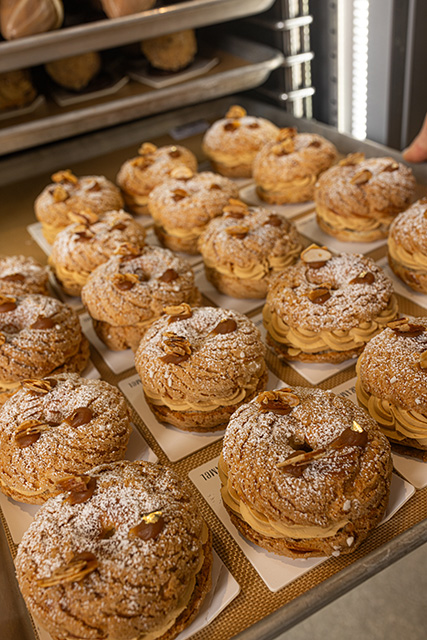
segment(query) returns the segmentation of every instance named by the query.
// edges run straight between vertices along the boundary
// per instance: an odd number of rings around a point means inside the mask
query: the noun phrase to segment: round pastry
[[[53,184],[48,185],[37,198],[35,202],[35,215],[42,225],[43,234],[48,242],[52,243],[57,233],[74,221],[73,214],[80,214],[86,210],[90,210],[94,214],[102,214],[108,211],[121,209],[123,202],[118,188],[103,176],[86,176],[77,178],[70,170],[57,172],[52,176]]]
[[[72,308],[56,299],[37,294],[14,297],[0,296],[0,391],[15,391],[22,381],[28,378],[40,378],[65,371],[82,373],[89,361],[89,345],[81,330],[78,316]]]
[[[387,157],[365,159],[363,153],[355,153],[348,156],[337,165],[331,168],[320,177],[315,189],[314,197],[316,205],[317,221],[322,230],[332,236],[344,241],[368,242],[387,237],[390,224],[397,214],[408,207],[414,197],[416,182],[410,168]]]
[[[138,150],[139,156],[126,161],[121,167],[117,176],[116,180],[121,189],[127,209],[136,214],[149,214],[147,204],[148,196],[152,189],[169,177],[174,168],[183,165],[196,172],[198,164],[195,156],[190,150],[178,145],[171,145],[160,147],[146,141]]]
[[[242,202],[231,199],[229,204],[224,208],[222,217],[213,219],[202,233],[198,242],[198,248],[203,257],[207,279],[222,293],[239,298],[263,298],[267,295],[269,277],[296,261],[303,247],[302,239],[299,235],[294,225],[283,217],[269,210],[261,208],[249,208]]]
[[[187,484],[172,471],[159,465],[141,461],[136,462],[123,461],[96,467],[84,478],[85,490],[79,489],[82,482],[78,479],[76,491],[70,478],[70,491],[53,498],[41,506],[18,548],[16,567],[19,585],[30,612],[55,640],[67,638],[112,638],[119,640],[142,638],[173,640],[196,616],[211,585],[212,548],[211,535],[201,515],[196,501]]]
[[[8,109],[20,108],[32,103],[37,96],[37,92],[32,83],[30,72],[27,70],[13,70],[0,73],[0,111]]]
[[[319,176],[335,162],[337,155],[337,150],[333,144],[318,134],[306,133],[298,134],[295,128],[280,129],[276,139],[264,145],[256,156],[253,163],[253,177],[255,181],[257,194],[263,200],[271,204],[298,203],[308,201],[313,199],[315,184]]]
[[[42,33],[59,28],[62,24],[64,16],[64,9],[62,0],[2,0],[0,3],[0,25],[1,35],[7,40],[12,40],[37,34]]]
[[[265,349],[258,330],[251,320],[239,313],[218,308],[204,307],[191,309],[184,304],[166,311],[167,315],[154,322],[142,339],[135,355],[135,367],[141,379],[147,403],[157,419],[162,422],[166,422],[185,430],[205,432],[223,429],[233,411],[266,387],[267,373],[264,357]]]
[[[96,267],[105,262],[116,252],[137,254],[144,245],[146,233],[144,228],[129,215],[123,211],[109,211],[99,218],[97,214],[87,211],[82,214],[70,216],[77,221],[61,231],[55,238],[48,261],[54,271],[56,277],[67,294],[74,296],[80,295],[82,287]]]
[[[207,225],[213,218],[221,215],[224,207],[228,202],[230,198],[238,198],[238,188],[232,181],[227,178],[211,172],[203,172],[193,175],[190,169],[181,167],[173,171],[170,178],[153,189],[149,196],[148,201],[149,212],[153,218],[155,231],[162,244],[174,251],[182,251],[192,254],[198,254],[197,242],[200,235]]]
[[[92,273],[82,291],[82,300],[93,320],[94,329],[101,340],[112,350],[131,349],[135,350],[148,327],[161,316],[165,307],[188,303],[191,307],[200,304],[201,296],[194,283],[194,273],[190,264],[167,249],[146,246],[138,256],[114,256]]]
[[[406,210],[398,215],[391,224],[388,239],[388,262],[395,274],[414,290],[423,293],[427,293],[427,197],[423,197]]]
[[[385,329],[368,343],[356,366],[357,376],[356,390],[359,403],[363,406],[378,423],[382,431],[392,443],[392,448],[403,454],[427,459],[427,318],[418,317],[413,319],[401,318],[389,323]]]
[[[102,59],[98,52],[87,52],[76,55],[52,61],[44,65],[48,74],[58,85],[75,91],[79,91],[85,88],[89,83],[101,70]]]
[[[356,254],[333,255],[324,247],[312,245],[302,252],[300,262],[294,266],[288,267],[272,279],[263,312],[264,324],[267,330],[267,341],[279,355],[289,360],[338,363],[359,355],[368,341],[398,315],[397,302],[391,281],[372,259]]]
[[[224,118],[214,122],[204,135],[202,146],[203,151],[210,160],[214,170],[228,177],[251,177],[254,158],[265,143],[276,140],[279,131],[278,127],[265,118],[249,116],[243,107],[235,105],[229,109]]]
[[[382,519],[388,502],[393,465],[388,442],[369,415],[349,400],[335,395],[331,392],[313,388],[295,387],[262,393],[234,413],[227,427],[219,467],[224,505],[238,531],[252,542],[272,552],[294,558],[347,554],[353,552]]]
[[[183,69],[192,63],[197,52],[197,42],[194,29],[187,29],[178,32],[167,34],[144,40],[141,44],[141,50],[153,68],[169,72],[175,72]]]
[[[36,293],[49,295],[48,285],[49,273],[49,268],[38,263],[34,258],[21,255],[16,255],[10,256],[0,255],[0,295],[7,296],[17,296],[29,293]]]
[[[63,373],[43,379],[28,379],[22,382],[22,387],[0,408],[0,488],[3,493],[21,502],[41,504],[51,497],[64,491],[63,485],[65,477],[83,475],[96,465],[113,462],[124,457],[131,430],[126,400],[118,389],[104,381],[84,379],[73,373]]]

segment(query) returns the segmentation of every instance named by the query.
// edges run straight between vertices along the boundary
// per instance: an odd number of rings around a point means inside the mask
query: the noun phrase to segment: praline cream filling
[[[295,261],[295,257],[301,252],[301,246],[299,245],[291,249],[285,255],[279,256],[273,256],[262,259],[244,268],[234,264],[218,265],[208,259],[205,259],[206,266],[224,275],[238,278],[244,280],[261,280],[269,274],[273,272],[281,271],[285,267],[291,264]]]
[[[60,265],[55,265],[49,256],[48,261],[49,265],[53,266],[56,272],[57,278],[62,282],[66,284],[67,282],[82,287],[85,285],[90,274],[89,272],[83,271],[71,271]]]
[[[364,389],[360,380],[359,367],[359,362],[357,368],[358,375],[356,386],[357,397],[359,402],[377,422],[386,437],[395,441],[401,441],[407,438],[414,440],[423,447],[427,447],[427,417],[418,412],[405,410],[390,402],[382,399],[369,393]]]
[[[395,217],[394,215],[385,216],[381,211],[381,218],[376,217],[373,211],[369,217],[365,217],[348,214],[338,214],[329,208],[319,204],[316,207],[317,213],[321,219],[325,221],[331,228],[338,230],[343,230],[347,229],[357,231],[367,232],[389,226]]]
[[[153,215],[156,223],[162,226],[162,228],[167,235],[175,237],[186,240],[192,241],[197,240],[205,228],[206,225],[187,229],[175,227],[171,227],[162,223],[160,220]]]
[[[419,271],[423,273],[427,272],[427,255],[420,253],[422,252],[417,251],[410,253],[401,245],[397,245],[392,236],[390,236],[388,240],[388,250],[390,255],[393,260],[405,267],[412,270]]]
[[[259,179],[258,186],[260,186],[263,190],[273,194],[275,193],[280,194],[284,191],[291,190],[298,188],[304,188],[309,186],[313,186],[317,180],[317,175],[313,174],[308,176],[293,179],[293,180],[280,182],[280,181],[265,180]]]
[[[263,310],[263,321],[268,332],[275,341],[288,347],[288,355],[295,356],[301,353],[317,353],[329,350],[338,352],[355,349],[365,344],[397,315],[397,300],[393,294],[386,308],[373,320],[362,322],[359,326],[346,330],[337,329],[332,331],[322,330],[317,332],[299,327],[291,327],[287,324],[266,304]]]
[[[350,521],[347,519],[343,519],[327,527],[322,527],[314,525],[286,525],[282,522],[272,520],[260,512],[250,507],[241,500],[231,485],[228,476],[228,468],[221,455],[219,460],[218,469],[221,482],[221,493],[223,501],[234,513],[251,527],[255,531],[264,536],[277,539],[288,538],[301,539],[324,538],[333,536]]]

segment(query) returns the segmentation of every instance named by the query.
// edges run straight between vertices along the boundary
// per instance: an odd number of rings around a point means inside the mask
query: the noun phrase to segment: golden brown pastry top
[[[415,411],[427,417],[427,318],[421,317],[409,319],[405,318],[389,323],[387,328],[369,341],[358,363],[360,381],[365,391],[408,411]]]
[[[56,172],[52,177],[53,183],[47,186],[37,198],[35,202],[35,213],[38,220],[43,223],[57,227],[63,227],[73,222],[72,215],[89,210],[96,214],[101,214],[107,211],[120,209],[124,204],[118,187],[102,176],[85,176],[78,178],[70,170]]]
[[[32,83],[30,72],[25,69],[23,70],[13,70],[0,73],[0,110],[10,109],[22,107],[31,103],[36,98],[37,92]]]
[[[404,248],[405,252],[412,254],[421,254],[427,257],[427,198],[425,197],[412,204],[407,210],[400,213],[391,224],[390,229],[389,237],[396,245]]]
[[[74,629],[74,634],[90,636],[95,628],[102,637],[134,638],[157,632],[177,609],[200,566],[203,555],[203,531],[205,526],[196,502],[187,484],[168,468],[142,461],[134,462],[123,461],[94,468],[88,477],[89,490],[84,501],[75,503],[73,490],[51,499],[41,507],[19,546],[16,561],[17,573],[20,587],[31,609],[40,616],[43,609],[44,626],[50,631]]]
[[[337,150],[333,144],[318,134],[306,133],[298,133],[294,128],[287,128],[279,131],[276,140],[269,142],[263,146],[255,158],[253,166],[253,177],[257,184],[269,183],[274,184],[278,182],[288,182],[317,176],[331,166],[337,157]]]
[[[154,68],[169,71],[175,71],[184,68],[192,62],[197,51],[197,42],[194,29],[186,29],[181,31],[163,35],[147,39],[141,42],[141,49],[143,53]]]
[[[393,286],[391,281],[372,259],[359,254],[348,254],[332,255],[327,249],[321,249],[318,260],[309,263],[308,247],[302,254],[302,259],[295,265],[288,267],[272,278],[266,303],[286,324],[314,331],[343,329],[348,330],[376,317],[386,308],[393,293]]]
[[[196,172],[198,164],[195,156],[190,150],[180,145],[171,145],[159,147],[151,143],[143,143],[140,148],[138,156],[126,161],[121,167],[117,176],[117,183],[125,192],[134,193],[138,195],[148,195],[153,188],[169,177],[173,169],[179,166],[183,165],[189,168],[192,172]]]
[[[189,177],[177,178],[172,177],[156,187],[149,195],[148,204],[150,213],[155,221],[169,229],[178,229],[191,230],[203,227],[214,217],[221,215],[224,206],[228,203],[229,199],[238,197],[238,188],[234,182],[223,176],[207,171]]]
[[[8,256],[4,255],[0,255],[0,295],[15,296],[31,293],[39,293],[48,295],[48,290],[49,268],[40,264],[33,258],[29,256],[17,255]]]
[[[379,477],[383,477],[387,468],[391,471],[390,446],[373,419],[349,400],[316,388],[287,387],[279,390],[264,392],[237,410],[230,419],[224,438],[222,455],[228,468],[229,482],[240,500],[273,521],[281,521],[285,525],[316,526],[327,527],[341,520],[358,519],[368,505]]]
[[[363,154],[355,153],[348,156],[337,165],[332,167],[319,178],[315,188],[315,201],[318,206],[322,206],[332,210],[341,216],[355,216],[366,217],[396,214],[405,209],[410,204],[414,197],[416,182],[411,169],[389,157],[371,158],[365,159]]]

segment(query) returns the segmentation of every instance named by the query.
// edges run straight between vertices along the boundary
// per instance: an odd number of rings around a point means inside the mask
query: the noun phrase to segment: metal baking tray
[[[19,181],[32,179],[30,188],[35,189],[42,176],[62,166],[70,166],[83,160],[98,163],[104,158],[114,158],[128,152],[130,144],[140,140],[168,135],[173,137],[177,130],[188,132],[188,139],[195,143],[193,124],[203,119],[212,121],[222,116],[231,104],[241,104],[250,113],[268,118],[280,126],[295,126],[299,129],[324,135],[334,143],[343,154],[361,150],[369,157],[385,155],[401,160],[400,152],[369,141],[360,141],[340,133],[332,127],[314,121],[298,120],[281,109],[241,95],[234,95],[200,105],[184,108],[116,127],[107,132],[96,132],[44,148],[31,150],[0,159],[0,174],[3,185],[17,185],[8,187],[8,191],[20,189]],[[273,640],[278,635],[415,549],[427,541],[427,519],[423,519],[413,526],[342,569],[313,588],[309,588],[300,595],[251,626],[234,636],[234,640]],[[17,587],[12,561],[4,533],[0,528],[0,556],[3,560],[0,578],[0,596],[4,605],[0,608],[0,626],[3,638],[18,638],[22,640],[34,640],[31,622]],[[417,181],[427,186],[427,167],[420,165],[412,167]],[[4,209],[1,215],[5,221],[9,212]],[[187,144],[184,136],[182,143]]]
[[[274,0],[188,0],[168,6],[164,6],[136,14],[114,19],[106,19],[27,37],[12,41],[0,43],[0,72],[15,69],[30,67],[56,59],[94,50],[102,50],[180,30],[218,23],[264,11],[272,5]]]
[[[233,36],[224,35],[221,39],[220,46],[211,53],[220,59],[220,64],[203,76],[161,89],[150,89],[135,82],[130,83],[113,96],[80,103],[72,107],[58,109],[56,105],[49,107],[49,100],[41,115],[32,114],[23,120],[0,128],[0,155],[2,155],[114,125],[152,114],[200,102],[256,87],[263,83],[272,71],[281,65],[284,58],[281,52],[261,44],[252,42]]]

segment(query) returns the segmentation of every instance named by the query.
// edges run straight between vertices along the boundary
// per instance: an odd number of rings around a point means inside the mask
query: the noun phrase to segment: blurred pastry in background
[[[84,89],[93,78],[97,76],[101,69],[102,61],[100,54],[97,52],[87,52],[78,55],[51,61],[45,65],[45,69],[48,74],[56,83],[65,88],[77,91]]]
[[[164,35],[148,39],[141,42],[141,49],[152,67],[157,70],[171,72],[175,72],[183,69],[192,63],[197,52],[197,40],[193,29],[188,29],[173,33]]]
[[[37,96],[37,92],[32,83],[30,72],[27,70],[14,70],[5,72],[0,74],[0,110],[4,110],[23,107],[32,103]]]
[[[102,7],[108,18],[115,18],[136,13],[150,9],[156,4],[156,0],[101,0]]]
[[[3,37],[7,40],[11,40],[44,32],[59,28],[62,24],[64,15],[63,5],[62,0],[1,0],[0,5],[0,30]]]

